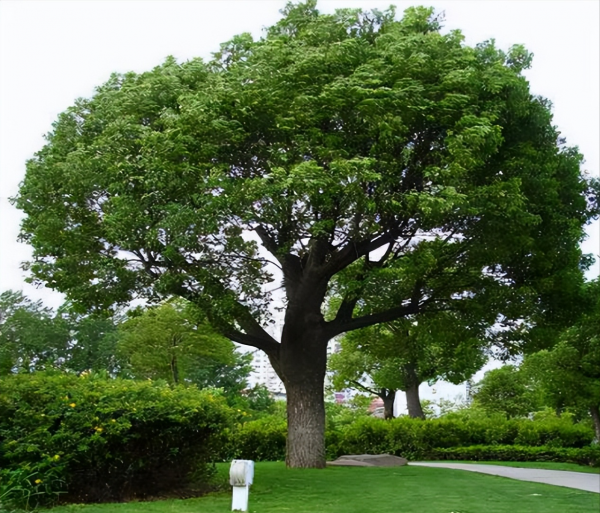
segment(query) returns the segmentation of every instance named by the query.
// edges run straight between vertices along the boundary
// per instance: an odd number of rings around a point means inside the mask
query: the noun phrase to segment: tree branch
[[[359,242],[350,242],[332,258],[331,262],[327,265],[326,272],[326,276],[332,276],[345,268],[363,256],[372,252],[387,244],[394,242],[397,237],[401,234],[405,223],[402,223],[401,225],[384,233],[374,240],[367,240]]]
[[[278,357],[279,349],[280,344],[268,333],[252,315],[247,307],[237,301],[234,301],[235,310],[232,316],[245,333],[233,328],[230,323],[226,322],[222,319],[214,318],[210,308],[198,301],[199,295],[180,286],[174,293],[195,304],[203,310],[207,316],[210,323],[227,338],[244,345],[255,347],[262,350],[270,356]],[[226,292],[224,286],[222,292]]]
[[[263,225],[260,225],[255,228],[255,231],[259,237],[264,247],[283,265],[284,261],[279,254],[279,247],[275,240],[268,231]]]
[[[386,322],[390,322],[409,315],[420,313],[422,305],[410,302],[410,304],[389,309],[385,311],[339,322],[333,321],[327,323],[328,333],[332,337],[347,332],[377,324]]]
[[[333,322],[342,323],[347,322],[351,320],[354,309],[358,300],[358,297],[351,298],[353,299],[344,298],[337,311],[336,316]]]
[[[353,380],[349,382],[353,384],[357,387],[360,388],[365,391],[374,395],[379,395],[378,393],[371,389],[365,386],[359,382],[354,380]]]
[[[272,356],[278,359],[280,344],[271,337],[267,339],[240,332],[232,328],[227,328],[222,331],[223,335],[233,341],[243,345],[254,347],[263,351],[269,356]]]

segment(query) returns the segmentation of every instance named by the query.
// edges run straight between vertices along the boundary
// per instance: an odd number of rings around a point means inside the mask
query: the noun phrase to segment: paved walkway
[[[600,493],[600,474],[540,469],[508,467],[504,466],[480,464],[444,463],[410,462],[409,465],[446,468],[470,471],[488,474],[520,480],[542,483],[578,489],[593,492]]]

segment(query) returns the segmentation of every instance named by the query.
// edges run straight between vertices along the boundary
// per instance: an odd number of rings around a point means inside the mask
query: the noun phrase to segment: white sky
[[[30,248],[16,242],[21,214],[9,204],[8,198],[16,193],[24,174],[24,164],[43,144],[42,136],[49,131],[58,114],[71,105],[76,98],[90,96],[95,86],[104,82],[112,72],[145,71],[161,63],[168,54],[182,61],[197,56],[206,58],[231,36],[248,31],[258,38],[262,28],[276,22],[285,0],[128,1],[88,0],[84,1],[22,0],[1,0],[0,5],[0,292],[9,289],[23,290],[33,299],[43,299],[48,306],[57,307],[63,296],[46,289],[37,290],[24,283],[19,264],[31,256]],[[479,0],[416,1],[320,0],[319,9],[325,13],[341,7],[385,8],[394,2],[400,13],[410,5],[429,5],[446,12],[445,30],[461,28],[469,46],[494,37],[502,49],[521,42],[534,54],[533,68],[526,73],[533,92],[549,98],[554,104],[555,121],[570,145],[577,145],[586,158],[585,169],[597,176],[599,168],[599,74],[599,0]],[[600,230],[598,222],[588,228],[589,237],[583,247],[586,253],[600,254]],[[598,261],[588,276],[592,278],[600,274]]]

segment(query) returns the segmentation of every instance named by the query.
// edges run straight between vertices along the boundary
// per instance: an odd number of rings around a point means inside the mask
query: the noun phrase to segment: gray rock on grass
[[[371,467],[394,467],[407,465],[408,461],[404,458],[388,454],[379,454],[377,455],[364,454],[360,455],[344,455],[340,457],[335,461],[327,462],[327,465],[332,466],[348,466]]]

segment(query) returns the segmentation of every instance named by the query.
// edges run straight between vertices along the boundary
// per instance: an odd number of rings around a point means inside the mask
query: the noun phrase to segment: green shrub
[[[514,445],[533,446],[566,447],[581,448],[589,445],[592,441],[594,437],[593,432],[590,427],[580,424],[575,424],[569,419],[550,418],[540,421],[523,421],[519,423],[519,430],[517,435],[514,440]]]
[[[501,416],[493,416],[489,418],[460,419],[452,417],[428,420],[412,419],[405,416],[387,421],[371,417],[361,418],[352,424],[327,433],[327,451],[328,457],[333,458],[343,454],[372,453],[389,453],[403,456],[412,459],[422,459],[434,449],[475,446],[504,446],[521,445],[563,448],[583,448],[590,445],[594,436],[592,429],[588,426],[573,423],[568,419],[552,419],[536,422],[525,419],[509,420]]]
[[[574,463],[592,466],[600,466],[600,446],[592,446],[581,448],[572,448],[550,447],[545,446],[535,447],[512,445],[507,446],[503,445],[487,446],[479,445],[477,446],[450,448],[439,448],[431,450],[424,457],[428,459],[443,460],[497,461],[518,461],[527,462],[534,461],[541,462],[545,461]]]
[[[61,498],[69,501],[90,502],[139,498],[168,492],[191,485],[192,475],[198,476],[208,471],[209,463],[216,457],[231,417],[231,412],[222,399],[192,387],[170,387],[164,382],[139,381],[112,379],[98,375],[77,376],[69,374],[34,374],[9,376],[0,380],[0,465],[3,469],[0,480],[5,502],[51,504],[60,492],[66,492]]]
[[[327,409],[326,454],[328,459],[334,459],[344,454],[387,453],[398,455],[413,460],[429,458],[435,450],[462,448],[473,446],[486,447],[528,446],[543,448],[539,454],[554,448],[582,450],[590,445],[594,437],[592,428],[584,424],[573,424],[572,420],[552,418],[539,421],[524,419],[507,419],[502,415],[480,416],[464,416],[450,415],[437,419],[425,420],[401,417],[387,421],[375,417],[357,415],[355,411],[343,412],[338,404]],[[286,423],[283,409],[276,415],[270,415],[238,425],[228,436],[229,441],[224,447],[220,457],[226,461],[235,458],[252,459],[258,461],[272,461],[285,459]],[[573,454],[580,459],[580,453],[554,452],[560,462],[560,454]]]
[[[357,421],[345,427],[342,432],[342,438],[338,447],[338,451],[342,454],[361,454],[365,453],[374,454],[389,452],[389,423],[377,418],[369,417],[356,419]]]
[[[285,420],[278,416],[268,416],[260,419],[237,425],[235,429],[229,433],[229,441],[222,455],[222,459],[226,460],[237,459],[250,459],[256,461],[278,461],[285,460],[287,427]]]

